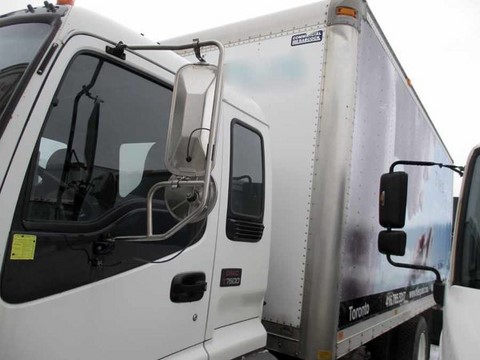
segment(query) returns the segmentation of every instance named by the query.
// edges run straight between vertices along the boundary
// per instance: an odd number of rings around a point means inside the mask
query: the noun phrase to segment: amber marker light
[[[75,0],[57,0],[57,5],[72,5],[73,7]]]
[[[348,16],[356,18],[357,16],[357,10],[349,7],[337,7],[336,10],[336,14],[342,16]]]

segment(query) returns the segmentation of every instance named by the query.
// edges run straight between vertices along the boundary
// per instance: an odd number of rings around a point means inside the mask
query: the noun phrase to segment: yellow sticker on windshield
[[[11,251],[10,260],[32,260],[34,259],[36,243],[37,238],[35,235],[19,234],[14,234],[13,237],[12,247]]]

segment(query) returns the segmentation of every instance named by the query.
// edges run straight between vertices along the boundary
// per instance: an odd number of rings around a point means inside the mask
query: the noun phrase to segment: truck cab
[[[270,210],[269,127],[257,105],[226,87],[218,103],[218,121],[213,131],[211,95],[197,93],[195,76],[186,75],[183,83],[176,82],[176,75],[189,63],[169,50],[115,52],[120,41],[129,45],[156,46],[153,42],[109,20],[75,6],[56,6],[48,3],[42,8],[29,7],[24,10],[0,16],[0,167],[0,282],[0,359],[114,358],[119,359],[227,359],[264,347],[267,335],[260,322],[268,275]],[[184,163],[200,157],[202,166],[192,175],[175,163],[179,155]],[[187,128],[189,111],[206,123]],[[188,95],[182,87],[189,87],[189,80],[194,88]],[[214,77],[219,77],[219,63],[212,71]],[[242,349],[230,345],[242,339]],[[180,141],[171,146],[174,136]]]

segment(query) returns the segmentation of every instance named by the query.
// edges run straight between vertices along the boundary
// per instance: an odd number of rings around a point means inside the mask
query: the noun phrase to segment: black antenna
[[[46,8],[50,11],[54,13],[56,12],[56,10],[55,6],[51,3],[47,2],[49,1],[44,1],[44,4],[45,8]]]

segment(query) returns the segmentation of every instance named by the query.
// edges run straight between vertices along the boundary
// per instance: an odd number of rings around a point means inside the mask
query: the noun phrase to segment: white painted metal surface
[[[474,359],[478,358],[478,331],[480,319],[477,309],[480,296],[480,290],[478,289],[464,287],[455,285],[446,287],[443,325],[440,347],[441,360],[451,360]]]
[[[264,264],[268,259],[270,246],[271,200],[271,192],[267,184],[271,184],[271,170],[266,166],[265,171],[266,192],[264,218],[265,229],[261,241],[254,243],[235,241],[228,239],[225,231],[226,227],[226,216],[219,216],[218,225],[218,235],[212,281],[211,299],[208,314],[208,319],[206,331],[206,339],[213,339],[209,351],[209,355],[220,359],[222,354],[229,351],[233,358],[244,354],[238,351],[238,346],[233,344],[233,336],[241,340],[246,348],[253,350],[262,347],[266,333],[261,324],[262,305],[267,285],[267,274],[264,270]],[[238,120],[245,124],[256,128],[262,133],[267,160],[270,153],[268,126],[227,101],[223,108],[222,116],[224,120],[219,130],[220,139],[218,153],[221,158],[217,159],[217,171],[221,172],[223,179],[228,179],[230,173],[231,147],[231,121]],[[218,287],[222,270],[226,268],[235,268],[242,269],[241,287]],[[217,202],[220,214],[226,214],[228,207],[228,198],[229,180],[224,180],[219,188],[220,197]],[[226,348],[228,344],[216,339],[217,335],[222,337],[231,332],[228,342],[232,345],[231,349]],[[249,103],[238,101],[238,104],[246,105]],[[249,348],[249,341],[253,346]]]
[[[240,355],[245,355],[245,349],[259,349],[263,347],[266,341],[266,333],[258,317],[257,318],[236,323],[229,326],[216,329],[213,333],[212,340],[207,341],[205,344],[205,348],[209,355],[209,360],[222,360],[239,358]]]

